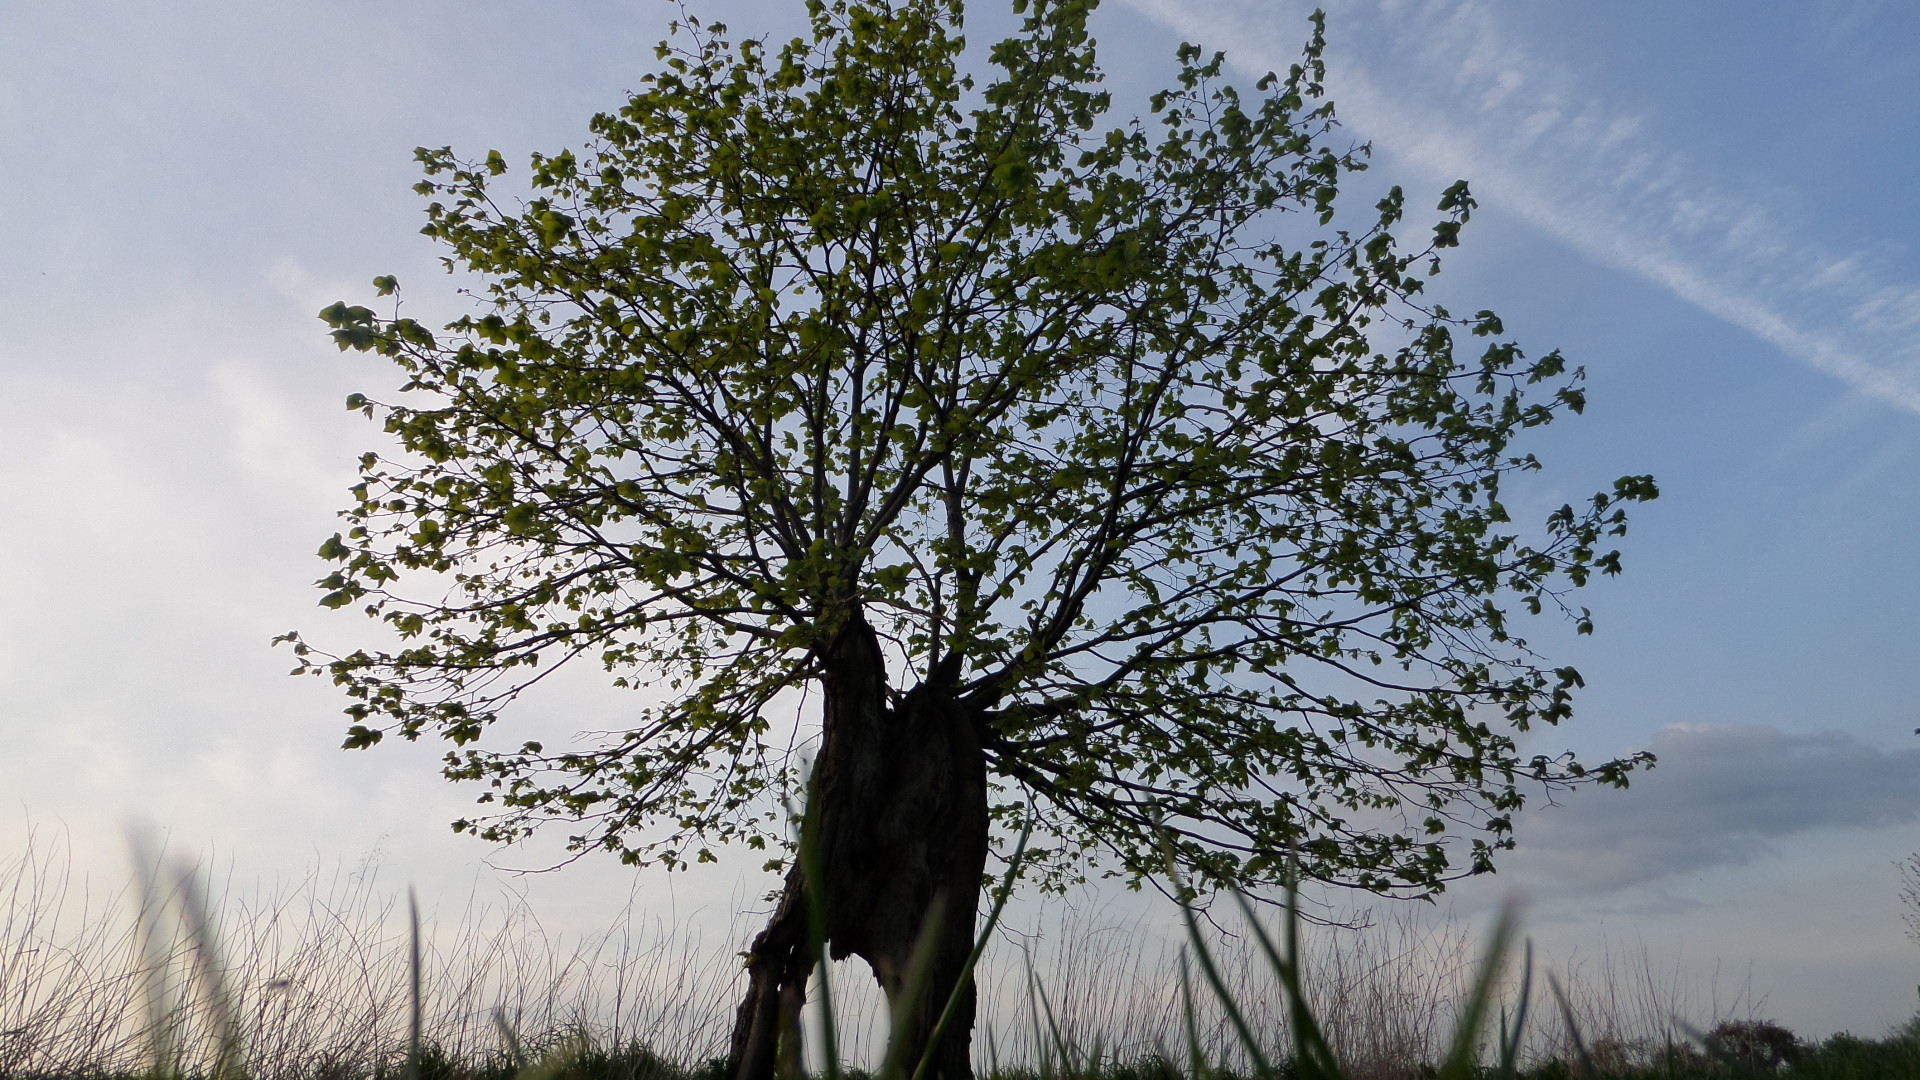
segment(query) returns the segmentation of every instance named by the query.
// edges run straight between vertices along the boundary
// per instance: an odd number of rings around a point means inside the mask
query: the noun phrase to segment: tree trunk
[[[809,813],[819,813],[821,883],[809,883],[797,863],[789,872],[779,905],[748,953],[749,987],[737,1015],[729,1064],[733,1080],[771,1080],[777,1065],[782,1033],[803,1002],[810,969],[809,888],[820,887],[825,903],[828,949],[834,959],[856,954],[868,962],[891,1002],[899,998],[922,928],[934,935],[931,973],[919,1001],[906,1003],[913,1011],[910,1042],[902,1059],[910,1069],[918,1063],[972,948],[988,845],[988,814],[985,768],[977,722],[951,695],[954,670],[940,671],[890,706],[884,659],[873,629],[856,613],[823,655],[823,736]],[[970,984],[935,1054],[930,1074],[943,1080],[971,1080],[970,1049],[976,995]]]

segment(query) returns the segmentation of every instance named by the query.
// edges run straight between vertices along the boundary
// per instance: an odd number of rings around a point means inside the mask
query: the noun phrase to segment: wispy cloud
[[[1636,275],[1888,405],[1920,413],[1920,285],[1888,271],[1871,252],[1837,250],[1767,192],[1710,175],[1661,142],[1642,118],[1610,106],[1563,67],[1507,33],[1496,6],[1483,0],[1368,0],[1339,7],[1332,27],[1330,89],[1348,127],[1398,158],[1443,178],[1468,177],[1480,195],[1598,261]],[[1297,56],[1308,5],[1290,0],[1124,0],[1190,39],[1228,49],[1229,61],[1248,71],[1284,70]]]

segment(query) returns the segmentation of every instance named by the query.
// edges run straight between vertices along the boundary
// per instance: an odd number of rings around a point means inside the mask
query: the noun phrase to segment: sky
[[[1533,639],[1586,677],[1575,720],[1549,738],[1595,757],[1651,748],[1661,763],[1625,792],[1582,791],[1526,815],[1501,873],[1456,889],[1455,909],[1477,919],[1510,892],[1525,898],[1529,932],[1564,955],[1628,945],[1695,972],[1739,972],[1767,1014],[1806,1034],[1879,1033],[1914,1012],[1920,948],[1904,936],[1895,863],[1920,847],[1920,715],[1911,680],[1920,646],[1920,199],[1920,8],[1893,0],[1719,0],[1697,4],[1352,0],[1330,6],[1329,85],[1346,137],[1373,147],[1372,183],[1402,183],[1416,206],[1466,177],[1481,206],[1435,289],[1455,309],[1493,308],[1529,352],[1558,348],[1586,370],[1590,407],[1532,445],[1547,467],[1513,494],[1515,516],[1537,516],[1632,472],[1656,475],[1663,497],[1635,513],[1622,576],[1587,591],[1598,629],[1586,639],[1543,624]],[[582,143],[587,118],[637,86],[674,7],[655,0],[330,2],[74,0],[0,7],[0,461],[0,854],[55,833],[102,880],[120,871],[130,821],[249,875],[296,875],[313,862],[379,860],[433,898],[481,887],[524,890],[553,926],[590,925],[637,894],[677,919],[717,921],[766,886],[746,857],[669,882],[592,860],[530,880],[501,869],[547,865],[551,850],[495,851],[446,830],[471,796],[438,779],[433,746],[342,753],[341,700],[267,643],[293,627],[317,642],[352,642],[362,620],[316,608],[317,543],[333,531],[357,455],[383,441],[342,399],[394,381],[375,359],[335,352],[314,312],[336,299],[366,302],[372,275],[395,273],[425,311],[458,311],[412,192],[415,145],[524,156]],[[1236,78],[1287,66],[1304,38],[1308,6],[1288,0],[1106,0],[1095,26],[1120,110],[1137,110],[1166,77],[1177,40],[1224,48]],[[530,704],[515,724],[550,730],[610,726],[622,700],[576,678]],[[696,2],[743,31],[791,32],[795,5]],[[976,3],[970,29],[982,41],[1008,22],[998,5]]]

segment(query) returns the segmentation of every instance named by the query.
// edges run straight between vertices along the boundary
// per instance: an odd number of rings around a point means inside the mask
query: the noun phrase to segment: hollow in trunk
[[[951,693],[956,672],[949,666],[895,699],[890,693],[883,655],[873,629],[856,613],[830,643],[823,657],[823,734],[808,813],[818,815],[820,882],[809,882],[796,859],[773,915],[747,955],[748,988],[736,1018],[728,1071],[733,1080],[771,1080],[787,1054],[797,1067],[799,1015],[812,965],[808,889],[819,888],[825,905],[827,951],[835,960],[856,955],[867,961],[891,1003],[913,1010],[903,1059],[909,1071],[921,1060],[936,1022],[953,994],[973,943],[988,845],[988,805],[979,722]],[[976,992],[969,982],[934,1055],[929,1075],[944,1080],[971,1080],[970,1051]],[[923,932],[931,935],[931,964],[919,999],[901,1004],[910,959]]]

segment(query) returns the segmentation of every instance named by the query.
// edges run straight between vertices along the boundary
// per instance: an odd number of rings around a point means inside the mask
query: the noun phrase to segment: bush
[[[1759,1070],[1775,1070],[1783,1066],[1797,1063],[1802,1058],[1802,1049],[1797,1039],[1791,1031],[1771,1021],[1755,1020],[1727,1020],[1712,1029],[1707,1038],[1708,1045],[1723,1052],[1745,1068]]]

